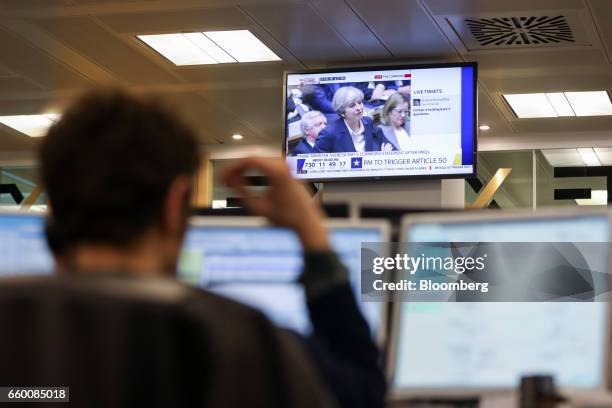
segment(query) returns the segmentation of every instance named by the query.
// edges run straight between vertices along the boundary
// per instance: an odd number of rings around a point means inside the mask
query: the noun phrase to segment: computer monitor
[[[559,386],[566,390],[585,390],[604,389],[607,382],[607,351],[609,327],[609,315],[608,304],[604,302],[496,303],[395,303],[388,365],[394,399],[417,395],[480,395],[487,392],[512,389],[518,386],[522,376],[533,374],[552,375]],[[487,212],[413,215],[405,217],[402,222],[402,242],[608,242],[610,237],[610,214],[606,211],[555,210],[554,212]],[[603,251],[599,260],[607,269],[608,255]]]
[[[372,180],[406,178],[435,178],[468,177],[476,174],[476,159],[477,67],[476,63],[463,63],[329,68],[285,73],[284,94],[285,135],[283,147],[289,167],[294,177],[313,182],[325,182],[353,180]],[[351,140],[344,118],[345,105],[358,99],[364,103],[352,116],[363,124],[366,143],[362,146]],[[403,129],[403,135],[394,130],[392,122]]]
[[[303,334],[308,334],[311,328],[302,288],[296,281],[303,265],[299,241],[294,233],[286,229],[269,226],[263,219],[252,217],[193,217],[190,222],[178,268],[180,279],[260,309],[275,323],[295,330]],[[361,242],[386,242],[389,238],[389,224],[383,221],[370,220],[356,224],[349,221],[331,220],[327,222],[333,247],[349,270],[351,282],[360,307],[375,337],[381,341],[384,331],[383,302],[360,302],[361,268]]]
[[[0,277],[23,275],[50,274],[53,269],[53,260],[44,235],[44,216],[39,214],[1,211],[0,216]]]

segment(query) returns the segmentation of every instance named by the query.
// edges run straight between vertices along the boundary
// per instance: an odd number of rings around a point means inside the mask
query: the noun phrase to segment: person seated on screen
[[[288,89],[287,94],[286,107],[286,111],[287,123],[299,121],[304,114],[311,110],[311,108],[302,102],[302,92],[296,88]]]
[[[396,81],[385,81],[373,82],[363,81],[361,82],[327,83],[325,84],[304,84],[301,88],[304,103],[314,110],[318,110],[324,113],[330,122],[338,118],[337,112],[334,110],[332,102],[335,94],[341,87],[353,87],[359,89],[364,95],[364,104],[371,108],[382,105],[389,94],[396,92],[397,86],[394,85]]]
[[[300,127],[303,137],[297,145],[292,149],[292,155],[315,153],[315,145],[316,139],[321,130],[327,125],[327,119],[320,111],[311,111],[306,113],[305,113],[300,122]]]
[[[175,277],[177,261],[186,229],[191,193],[199,158],[195,134],[157,101],[134,96],[119,90],[100,90],[85,94],[51,127],[40,148],[41,183],[46,187],[51,209],[46,224],[47,240],[56,260],[58,273],[74,279],[96,276],[134,278]],[[312,374],[320,374],[320,387],[307,388],[332,397],[340,407],[384,407],[385,378],[378,364],[378,351],[370,336],[368,325],[359,310],[348,280],[348,272],[331,249],[330,241],[322,220],[322,211],[307,193],[304,186],[293,179],[286,162],[280,159],[248,158],[228,166],[220,177],[240,194],[253,214],[266,217],[274,224],[294,230],[304,250],[304,269],[299,279],[303,286],[313,328],[313,337],[303,338],[274,327],[263,315],[247,307],[204,291],[199,301],[212,310],[219,310],[225,327],[235,327],[237,332],[252,331],[236,340],[260,345],[262,356],[272,355],[291,366],[292,357],[275,347],[269,340],[282,337],[313,366]],[[243,406],[278,406],[255,399],[264,394],[249,388],[250,378],[241,378],[261,365],[249,365],[244,373],[233,366],[215,366],[212,361],[207,371],[218,370],[220,376],[210,375],[216,381],[226,381],[225,387],[237,382],[244,386],[234,391],[244,395]],[[266,176],[270,188],[260,196],[247,189],[246,174],[254,170]],[[303,385],[295,372],[287,389],[278,389],[278,395],[295,395],[294,391],[312,383],[308,374]],[[219,343],[214,331],[207,334],[213,343]],[[263,327],[252,324],[255,317],[266,323]],[[213,319],[217,316],[208,314],[202,318]],[[330,406],[321,402],[312,406]]]
[[[396,80],[389,84],[386,89],[388,90],[392,90],[395,92],[402,94],[402,96],[404,96],[406,100],[409,100],[411,91],[411,81],[409,80]]]
[[[362,91],[354,87],[346,86],[338,89],[334,95],[332,102],[333,108],[340,116],[340,118],[332,122],[320,132],[315,145],[315,150],[322,153],[343,152],[387,151],[392,150],[392,146],[385,140],[377,139],[374,134],[374,130],[371,118],[364,116],[364,107],[363,103],[364,95]]]
[[[316,110],[321,112],[325,115],[333,115],[334,118],[336,115],[332,107],[331,101],[335,92],[340,87],[336,84],[327,84],[301,83],[299,89],[302,93],[302,101],[312,110]]]
[[[411,147],[410,130],[410,115],[409,104],[402,94],[398,93],[393,93],[387,100],[383,108],[381,115],[381,125],[376,128],[376,134],[378,139],[385,140],[392,144],[394,150],[407,150]]]

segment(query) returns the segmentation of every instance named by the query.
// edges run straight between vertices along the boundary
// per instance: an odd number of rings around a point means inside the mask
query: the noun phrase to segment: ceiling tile
[[[185,67],[177,68],[176,71],[182,78],[192,82],[204,82],[208,83],[225,84],[222,86],[231,86],[233,82],[238,88],[241,83],[247,82],[257,86],[258,82],[278,81],[279,85],[282,85],[284,70],[292,67],[281,63],[253,63],[248,65],[234,64],[227,64],[209,65],[205,67]],[[294,69],[298,67],[293,66]]]
[[[58,62],[56,58],[41,51],[15,35],[0,28],[0,49],[2,49],[2,54],[0,54],[0,64],[8,68],[22,76],[31,80],[40,85],[54,90],[63,89],[67,89],[82,88],[91,85],[87,79]]]
[[[0,77],[4,78],[5,77],[15,77],[15,75],[6,69],[2,67],[0,67]]]
[[[117,0],[71,0],[75,3],[81,5],[85,5],[96,4],[117,3]],[[156,0],[121,0],[124,2],[145,2],[154,1]]]
[[[142,34],[193,31],[217,30],[236,28],[247,28],[253,23],[235,7],[226,7],[211,9],[195,9],[159,12],[147,12],[111,15],[98,17],[105,25],[119,33]]]
[[[31,138],[1,124],[0,125],[0,152],[6,152],[25,151],[32,150],[36,146],[36,142]]]
[[[521,90],[532,92],[548,89],[557,89],[569,86],[576,87],[584,80],[588,81],[594,77],[600,78],[596,75],[589,78],[579,73],[586,71],[595,74],[606,74],[610,70],[603,68],[607,63],[601,50],[595,49],[583,49],[581,50],[568,50],[560,51],[552,50],[503,52],[499,53],[493,52],[481,54],[477,56],[479,72],[479,78],[485,80],[490,91],[502,90],[508,93],[517,93]],[[554,84],[550,83],[546,78],[554,78]]]
[[[247,142],[255,142],[264,141],[268,143],[278,143],[280,148],[284,139],[282,113],[282,86],[276,88],[265,88],[260,89],[255,92],[245,92],[238,89],[234,89],[218,92],[206,92],[207,100],[213,100],[220,105],[231,111],[238,113],[237,121],[243,122],[251,127],[250,132],[258,132]],[[261,118],[270,118],[267,120],[261,120]],[[227,136],[232,135],[229,132]]]
[[[115,74],[122,80],[136,84],[142,84],[162,82],[177,82],[175,78],[136,49],[136,39],[133,40],[135,45],[131,47],[99,25],[90,18],[82,17],[71,17],[43,20],[38,20],[37,23],[58,39],[90,60],[95,61],[98,65]]]
[[[171,94],[166,96],[166,101],[171,104],[184,121],[195,130],[201,143],[206,144],[215,144],[230,140],[233,133],[239,132],[249,139],[254,140],[260,139],[257,135],[250,131],[247,125],[241,123],[241,111],[234,109],[228,110],[226,107],[218,103],[208,92],[205,97],[196,93],[191,93],[187,94]],[[278,115],[280,121],[280,112]]]
[[[513,127],[519,133],[547,133],[568,134],[582,132],[595,132],[604,129],[612,129],[612,117],[598,116],[600,117],[578,117],[572,118],[520,119],[516,119],[511,122]]]
[[[464,0],[460,1],[438,0],[424,0],[424,2],[434,15],[465,15],[477,13],[494,13],[498,12],[502,13],[518,11],[532,11],[530,10],[542,11],[550,9],[554,10],[571,9],[579,9],[584,7],[583,0],[524,0],[502,1],[480,0]]]
[[[390,57],[391,55],[384,45],[357,14],[353,11],[345,1],[341,0],[313,0],[311,3],[319,14],[349,43],[350,43],[361,57],[377,58]]]
[[[16,93],[34,91],[40,91],[42,88],[36,85],[25,79],[17,77],[5,78],[0,77],[0,94],[5,93]]]
[[[612,88],[612,71],[600,58],[601,54],[597,53],[597,63],[582,65],[567,65],[560,69],[540,64],[529,67],[510,67],[506,70],[502,67],[486,68],[486,64],[479,65],[479,79],[487,84],[490,90],[509,93],[517,93],[560,90],[591,90]]]
[[[264,4],[244,7],[245,11],[269,32],[294,55],[303,62],[338,60],[360,57],[357,51],[332,29],[310,6],[303,4]]]
[[[372,31],[378,35],[395,56],[412,56],[427,57],[454,54],[454,50],[435,23],[417,1],[393,0],[385,1],[382,7],[380,2],[368,0],[351,0],[354,8],[369,26]]]
[[[38,114],[50,111],[53,105],[51,99],[26,99],[22,100],[0,99],[0,115],[15,115]]]
[[[612,148],[594,148],[595,151],[602,165],[607,166],[612,166]]]
[[[25,9],[34,8],[42,8],[40,7],[48,8],[65,6],[70,4],[70,0],[2,0],[0,3],[0,7],[9,10]]]
[[[485,91],[481,87],[478,94],[478,125],[486,125],[490,126],[490,130],[486,131],[478,131],[478,138],[485,138],[501,134],[508,134],[513,132],[507,121],[505,119],[502,113],[501,113]]]
[[[608,0],[590,0],[589,2],[592,8],[592,14],[597,24],[598,31],[603,43],[607,50],[608,56],[608,60],[611,64],[612,62],[612,2]]]

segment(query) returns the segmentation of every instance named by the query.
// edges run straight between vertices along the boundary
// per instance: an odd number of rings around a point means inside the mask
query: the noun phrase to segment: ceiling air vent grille
[[[481,47],[518,46],[537,46],[570,43],[575,43],[574,35],[566,17],[561,15],[553,17],[547,16],[483,18],[477,19],[466,19],[465,23]]]

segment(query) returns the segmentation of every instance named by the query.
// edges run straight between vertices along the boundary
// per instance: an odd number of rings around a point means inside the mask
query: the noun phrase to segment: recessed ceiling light
[[[483,125],[479,126],[479,129],[483,131],[487,131],[490,130],[490,126],[488,125]]]
[[[564,93],[560,92],[561,93],[547,93],[546,95],[549,101],[556,113],[558,117],[575,116],[575,114],[571,106]]]
[[[504,95],[504,97],[511,107],[518,118],[536,118],[557,117],[557,115],[544,93],[534,93],[530,94],[512,94]]]
[[[575,202],[579,205],[583,206],[592,205],[607,205],[607,201],[608,191],[606,190],[591,190],[591,199],[575,199]]]
[[[604,166],[612,166],[612,148],[595,148],[592,150],[594,150],[599,160],[602,164]]]
[[[212,64],[217,64],[217,61],[182,34],[161,34],[159,35],[140,35],[138,38],[174,64],[178,66]]]
[[[595,152],[592,148],[577,148],[578,153],[586,166],[601,166],[601,163]]]
[[[233,63],[237,62],[236,59],[231,56],[225,51],[221,48],[209,38],[202,33],[186,33],[182,35],[187,38],[203,51],[217,62],[220,63]]]
[[[584,161],[578,153],[577,149],[573,148],[564,148],[560,149],[546,149],[540,150],[548,162],[551,167],[581,167],[585,165]]]
[[[239,62],[272,61],[277,61],[281,59],[248,30],[235,30],[233,31],[213,31],[203,33],[226,51]]]
[[[560,117],[591,116],[612,115],[612,103],[608,94],[606,91],[588,91],[584,92],[567,92],[545,93],[515,94],[503,94],[504,97],[518,118],[549,118]]]
[[[235,140],[242,140],[243,138],[244,137],[240,134],[236,134],[232,135],[232,138]]]
[[[223,199],[224,200],[212,200],[212,208],[215,209],[223,208],[227,208],[227,200]]]
[[[177,66],[243,62],[268,61],[279,61],[279,57],[248,30],[233,30],[231,31],[217,31],[146,35],[137,35],[139,39]]]
[[[596,91],[592,92],[564,92],[577,116],[593,116],[612,115],[612,104],[609,96],[606,91]]]
[[[0,123],[1,123],[18,131],[31,137],[41,137],[46,135],[48,128],[58,120],[60,115],[56,114],[43,114],[41,115],[22,115],[0,116]]]

